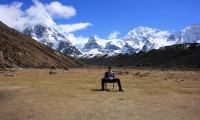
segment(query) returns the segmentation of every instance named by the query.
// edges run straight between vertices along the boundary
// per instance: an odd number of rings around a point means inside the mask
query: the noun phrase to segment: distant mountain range
[[[121,53],[124,54],[128,53],[130,54],[137,53],[141,51],[147,52],[153,49],[159,49],[160,47],[172,45],[176,44],[191,43],[200,43],[200,24],[196,24],[187,27],[175,34],[170,33],[166,31],[162,31],[157,29],[145,27],[139,27],[135,28],[127,34],[124,38],[120,39],[109,40],[105,40],[98,38],[98,36],[91,37],[86,44],[82,45],[83,46],[78,48],[83,54],[78,57],[85,56],[91,56],[91,54],[95,55],[100,54],[104,54],[113,55]]]
[[[73,67],[78,67],[84,65],[84,61],[88,65],[102,65],[100,66],[109,65],[119,66],[148,67],[193,67],[200,68],[200,25],[192,25],[187,27],[183,30],[175,34],[172,34],[168,32],[146,27],[140,27],[136,28],[131,31],[122,39],[107,40],[101,39],[97,36],[91,37],[86,44],[80,47],[80,52],[77,48],[76,49],[55,24],[51,24],[52,26],[45,25],[43,24],[27,25],[25,29],[23,34],[9,27],[0,22],[0,67],[29,67],[41,68],[53,66],[60,67],[64,67],[68,66]],[[66,54],[78,56],[79,60],[73,58],[70,56],[66,56],[61,53],[62,52]],[[24,34],[29,35],[37,40],[35,40],[26,36]],[[63,43],[65,45],[59,45]],[[54,51],[51,47],[55,49]],[[57,50],[61,52],[55,51]],[[78,61],[81,60],[82,62]]]
[[[119,54],[114,56],[104,55],[93,55],[83,56],[79,58],[80,60],[84,62],[88,65],[94,65],[104,67],[111,65],[114,67],[148,67],[153,68],[151,67],[160,68],[200,68],[200,43],[184,43],[186,44],[181,44],[169,46],[162,47],[158,49],[151,50],[148,52],[144,52],[140,51],[139,53],[129,54]]]
[[[128,53],[129,54],[137,53],[140,51],[144,51],[146,52],[153,49],[157,49],[161,47],[170,45],[186,43],[200,43],[200,24],[195,24],[187,27],[175,34],[171,33],[167,31],[164,31],[153,28],[143,27],[139,27],[135,28],[129,32],[123,38],[117,39],[108,40],[102,39],[100,38],[96,35],[92,37],[84,44],[77,46],[73,45],[70,41],[66,36],[66,35],[56,24],[48,14],[40,14],[38,13],[37,15],[33,16],[32,20],[24,25],[24,30],[20,32],[26,35],[31,37],[41,43],[50,46],[50,47],[67,55],[76,56],[80,57],[81,56],[87,56],[91,54],[96,55],[101,54],[115,55],[120,53],[124,54]]]
[[[84,44],[78,46],[74,46],[62,31],[50,17],[48,14],[42,15],[42,19],[36,20],[41,17],[34,17],[33,20],[34,22],[27,23],[24,28],[23,33],[24,34],[31,37],[41,43],[49,46],[54,49],[59,51],[65,54],[73,56],[87,56],[91,54],[96,55],[100,54],[102,55],[104,54],[113,55],[121,53],[124,54],[128,53],[130,54],[137,53],[140,51],[144,51],[146,52],[153,49],[157,49],[161,47],[170,45],[186,43],[200,43],[200,24],[195,24],[187,27],[175,34],[173,34],[167,31],[164,31],[153,28],[143,27],[139,27],[135,28],[132,30],[124,37],[120,39],[105,40],[100,38],[96,35],[92,37]]]
[[[44,45],[29,37],[28,37],[21,33],[11,28],[10,28],[1,22],[0,23],[0,69],[3,68],[21,67],[22,68],[48,68],[52,66],[59,67],[79,67],[83,65],[83,63],[78,60],[75,59],[70,56],[65,55],[57,51],[46,45]]]
[[[139,27],[134,29],[128,33],[125,37],[121,39],[111,40],[103,40],[97,37],[98,36],[91,37],[88,41],[80,50],[84,53],[78,56],[78,59],[84,62],[89,65],[106,66],[110,65],[120,67],[146,67],[169,68],[200,68],[200,24],[195,24],[197,25],[192,25],[185,28],[179,32],[175,34],[170,33],[166,31],[163,31],[156,29],[144,27]]]

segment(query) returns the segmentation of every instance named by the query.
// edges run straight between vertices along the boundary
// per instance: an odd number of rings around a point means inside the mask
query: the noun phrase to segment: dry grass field
[[[94,69],[79,68],[66,71],[59,69],[57,75],[49,75],[49,70],[45,69],[32,69],[26,70],[4,71],[0,71],[0,120],[200,120],[200,71],[186,71],[142,69],[113,69],[117,74],[116,76],[120,78],[125,92],[118,92],[118,87],[116,83],[114,89],[112,89],[112,84],[107,85],[110,91],[100,91],[100,81],[106,69]],[[14,73],[17,76],[3,76],[10,73]]]

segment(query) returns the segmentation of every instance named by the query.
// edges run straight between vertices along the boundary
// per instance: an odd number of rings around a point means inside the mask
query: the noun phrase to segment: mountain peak
[[[44,18],[44,20],[39,21],[36,19],[29,23],[31,24],[27,24],[24,30],[23,31],[24,34],[29,36],[41,43],[49,46],[56,50],[57,50],[65,54],[72,55],[76,55],[81,54],[81,52],[73,46],[72,47],[72,43],[68,40],[66,36],[61,30],[53,21],[48,15]],[[38,19],[40,19],[39,17]]]
[[[173,36],[174,37],[170,39],[173,40],[180,44],[181,43],[192,43],[196,42],[199,43],[200,41],[200,24],[195,24],[191,25],[185,28]]]
[[[187,27],[199,27],[200,29],[200,24],[193,24],[189,26]]]
[[[198,30],[199,32],[200,28],[200,24],[193,24],[191,25],[186,27],[181,31],[187,31],[196,30],[194,31]]]
[[[143,42],[149,40],[147,39],[152,39],[152,40],[156,38],[160,39],[164,39],[170,35],[170,33],[166,31],[162,31],[154,28],[144,27],[140,26],[140,27],[135,28],[126,35],[123,39],[123,40],[128,41],[134,41],[134,43],[139,44],[139,42]]]
[[[140,30],[144,31],[151,30],[159,30],[155,28],[146,27],[142,26],[140,26],[133,29],[134,30]]]
[[[88,41],[91,42],[93,42],[99,40],[99,37],[97,35],[93,35],[95,36],[90,37]]]
[[[52,25],[56,25],[55,24],[53,20],[50,16],[48,12],[47,14],[46,8],[45,10],[43,4],[42,4],[37,0],[33,0],[33,1],[35,5],[26,10],[26,12],[27,12],[29,16],[28,16],[30,21],[27,21],[29,22],[25,24],[25,28],[26,27],[31,25],[32,26],[39,24],[42,24],[47,26],[48,27]]]
[[[137,27],[130,31],[128,34],[135,34],[140,35],[144,35],[144,33],[148,34],[161,32],[161,30],[153,28],[140,26],[138,27]]]

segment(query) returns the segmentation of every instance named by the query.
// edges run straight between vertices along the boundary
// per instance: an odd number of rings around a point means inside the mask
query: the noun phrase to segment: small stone
[[[164,78],[164,80],[169,80],[166,78]]]
[[[7,74],[4,76],[11,76],[15,77],[17,75],[13,74]]]
[[[177,79],[176,82],[178,82],[185,81],[183,79]]]

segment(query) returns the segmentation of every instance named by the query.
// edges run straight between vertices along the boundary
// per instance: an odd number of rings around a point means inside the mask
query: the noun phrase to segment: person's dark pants
[[[105,83],[107,82],[108,83],[112,83],[117,82],[119,89],[120,90],[122,90],[121,83],[119,78],[115,78],[111,80],[110,80],[103,78],[102,79],[101,83],[102,89],[103,91],[104,89]]]

